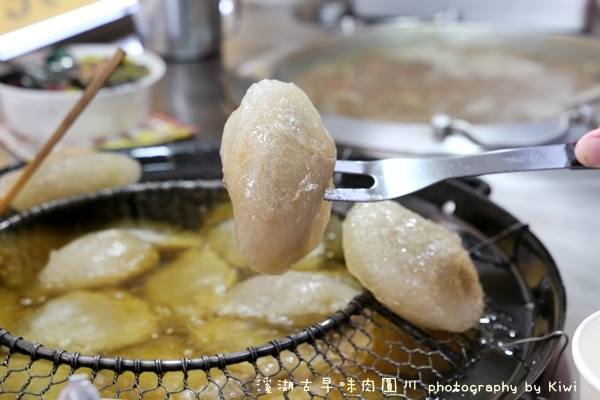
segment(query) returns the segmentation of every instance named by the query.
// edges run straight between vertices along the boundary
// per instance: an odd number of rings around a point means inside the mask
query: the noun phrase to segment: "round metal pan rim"
[[[403,25],[392,25],[362,27],[352,34],[325,34],[308,42],[295,42],[266,52],[256,57],[229,68],[224,85],[232,106],[237,106],[250,84],[261,79],[278,79],[293,82],[292,76],[303,71],[314,62],[333,57],[374,44],[379,45],[400,40],[420,40],[420,36],[435,35],[448,37],[448,41],[469,41],[475,38],[491,45],[500,45],[506,42],[513,42],[520,46],[538,47],[547,52],[566,52],[565,59],[573,58],[578,64],[600,53],[600,46],[594,41],[587,38],[564,35],[503,29],[489,25],[462,23],[454,25],[440,25],[425,23]],[[374,157],[402,153],[433,154],[468,154],[494,148],[514,147],[547,143],[573,141],[580,137],[589,127],[587,122],[574,122],[565,128],[564,123],[565,114],[539,121],[519,121],[503,123],[486,122],[470,124],[470,134],[476,141],[458,134],[439,141],[428,121],[412,123],[352,117],[320,110],[325,125],[338,145],[346,145],[370,152]]]

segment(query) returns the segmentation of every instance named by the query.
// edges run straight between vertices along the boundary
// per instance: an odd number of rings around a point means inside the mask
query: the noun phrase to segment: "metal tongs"
[[[373,181],[372,187],[364,188],[346,188],[326,189],[324,199],[332,201],[367,202],[384,200],[397,198],[419,190],[441,181],[452,178],[469,177],[496,173],[569,168],[585,168],[576,160],[574,152],[575,143],[566,143],[491,151],[473,155],[444,158],[392,158],[370,161],[338,160],[335,165],[335,173],[370,177]]]

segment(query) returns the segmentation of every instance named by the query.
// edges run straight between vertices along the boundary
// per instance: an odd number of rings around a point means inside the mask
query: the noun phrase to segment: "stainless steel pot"
[[[509,31],[487,26],[461,24],[441,26],[422,23],[416,25],[363,27],[348,35],[332,34],[310,43],[276,49],[239,65],[230,72],[229,92],[235,104],[239,103],[250,83],[263,78],[272,78],[298,83],[301,88],[307,74],[332,65],[356,70],[361,57],[371,63],[373,57],[382,57],[382,65],[391,60],[399,67],[397,73],[388,70],[385,75],[368,77],[363,74],[355,77],[356,82],[368,80],[378,82],[381,91],[365,96],[363,109],[380,94],[387,99],[405,96],[397,82],[410,80],[414,91],[421,85],[421,96],[433,96],[443,101],[449,96],[468,89],[476,97],[465,99],[477,108],[487,101],[489,113],[475,122],[467,115],[444,113],[443,108],[418,110],[424,115],[415,120],[385,116],[355,115],[332,109],[318,98],[336,91],[335,85],[320,84],[305,90],[317,105],[326,126],[337,143],[366,151],[377,156],[407,152],[423,154],[450,153],[470,153],[487,149],[576,140],[586,130],[597,125],[596,108],[589,102],[567,105],[578,93],[600,84],[600,45],[590,39],[581,37]],[[514,111],[544,105],[545,109],[527,118],[527,112],[513,120],[510,115],[495,119],[505,113],[503,108],[514,107],[513,102],[523,106]],[[431,75],[424,76],[415,66],[416,53],[424,69],[439,68],[448,70],[441,72],[439,87],[427,82]],[[478,75],[464,81],[464,87],[444,79],[457,73]],[[519,81],[534,81],[541,94],[530,93],[528,86],[520,89]],[[483,75],[494,75],[480,89],[476,86]],[[503,99],[494,103],[495,92],[503,88]],[[559,94],[551,103],[543,93]],[[353,85],[350,79],[340,84],[346,90]],[[394,110],[387,100],[382,105]],[[505,88],[511,84],[514,90],[506,92]],[[477,60],[484,60],[480,67]],[[359,103],[355,108],[362,111]],[[479,102],[478,95],[485,99]]]
[[[140,8],[133,17],[137,31],[145,48],[154,51],[170,61],[196,61],[220,54],[223,36],[232,33],[237,27],[240,9],[240,0],[141,0]]]

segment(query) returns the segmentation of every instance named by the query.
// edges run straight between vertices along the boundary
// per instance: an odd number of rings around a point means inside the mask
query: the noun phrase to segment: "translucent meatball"
[[[279,276],[272,276],[258,275],[242,282],[233,287],[227,295],[222,305],[217,306],[221,315],[242,318],[247,318],[285,326],[305,326],[318,322],[346,306],[361,291],[338,278],[311,272],[293,271]]]
[[[48,262],[39,275],[39,282],[45,287],[51,289],[68,290],[114,286],[140,275],[156,266],[160,259],[158,251],[150,244],[126,231],[118,229],[110,229],[87,234],[70,242],[58,250],[52,251]]]
[[[463,248],[459,237],[442,226],[424,218],[393,201],[355,204],[343,222],[343,246],[348,270],[383,304],[400,316],[420,327],[448,331],[464,331],[476,325],[483,311],[483,291],[475,268],[468,254]]]
[[[251,269],[268,274],[281,274],[301,259],[320,243],[330,212],[330,203],[323,201],[324,191],[331,183],[336,155],[335,145],[322,123],[320,116],[306,95],[294,85],[272,80],[263,80],[250,88],[236,111],[232,113],[225,125],[221,150],[224,178],[233,206],[237,246]]]
[[[162,316],[177,325],[195,325],[203,323],[209,313],[207,304],[211,304],[230,287],[237,282],[238,276],[237,271],[228,264],[213,251],[209,249],[190,249],[149,277],[144,286],[144,296]]]
[[[158,317],[152,313],[145,302],[122,291],[93,292],[89,291],[76,291],[51,300],[29,315],[25,317],[22,330],[18,333],[28,340],[37,343],[41,343],[47,347],[55,349],[64,349],[71,352],[79,352],[86,355],[91,355],[112,350],[146,341],[157,329]]]
[[[88,149],[68,149],[53,153],[48,156],[29,179],[11,204],[14,209],[21,211],[46,202],[73,195],[91,192],[137,182],[141,176],[141,167],[139,162],[126,155],[114,153],[98,152]],[[8,173],[0,178],[0,197],[4,197],[23,172],[19,169]]]

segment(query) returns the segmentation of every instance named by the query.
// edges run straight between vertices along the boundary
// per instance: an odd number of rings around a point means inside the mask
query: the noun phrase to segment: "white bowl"
[[[115,135],[127,131],[136,126],[149,114],[151,106],[151,87],[164,75],[166,68],[165,63],[161,57],[149,51],[145,51],[140,55],[130,54],[126,56],[133,61],[149,68],[149,74],[139,80],[100,90],[66,133],[65,141],[84,139],[96,139]],[[35,140],[43,140],[52,134],[82,95],[83,91],[58,91],[22,88],[0,83],[0,108],[3,120],[12,131]],[[110,57],[115,53],[117,46],[108,44],[83,44],[69,46],[69,50],[76,60],[91,55]]]
[[[600,399],[600,310],[587,318],[582,322],[576,330],[573,338],[572,351],[574,362],[580,376],[580,389],[579,391],[581,400],[595,400]]]

